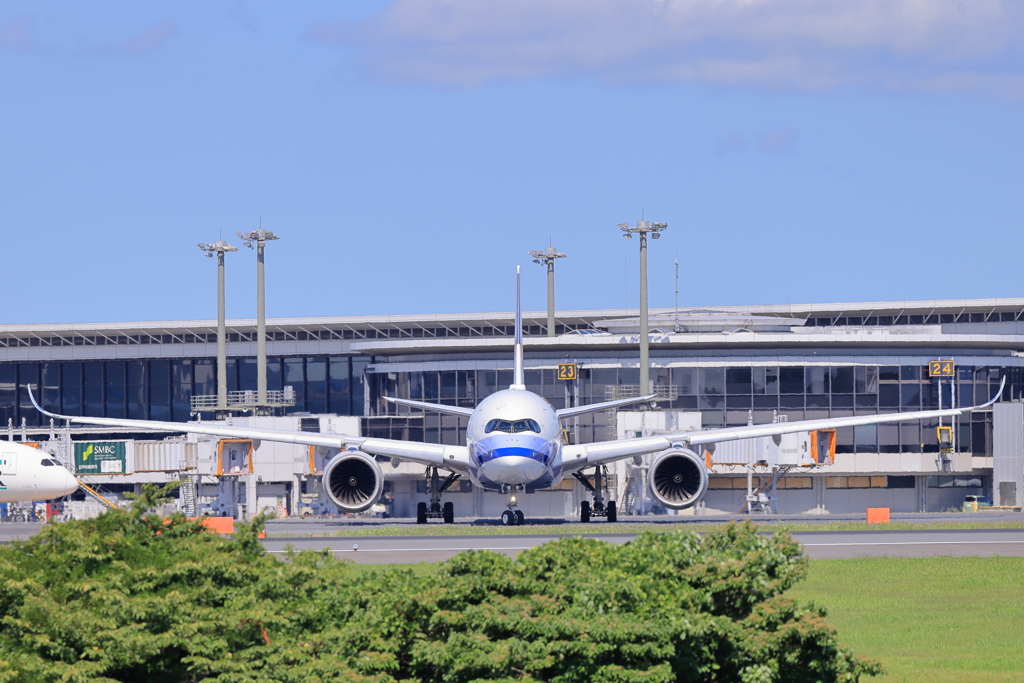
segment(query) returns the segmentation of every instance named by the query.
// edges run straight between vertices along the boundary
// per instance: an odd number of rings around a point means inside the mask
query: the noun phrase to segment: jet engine
[[[373,457],[358,450],[344,451],[329,461],[323,471],[323,482],[327,495],[333,504],[344,512],[359,512],[367,509],[376,503],[383,491],[383,473]]]
[[[664,451],[655,456],[649,469],[649,485],[652,496],[663,506],[674,509],[684,509],[697,504],[705,495],[708,485],[708,473],[702,458],[692,451],[679,447],[675,447]]]

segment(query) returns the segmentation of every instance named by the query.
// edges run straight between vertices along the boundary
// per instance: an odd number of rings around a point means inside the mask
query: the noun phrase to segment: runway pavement
[[[274,530],[263,542],[269,553],[283,556],[289,547],[299,550],[329,549],[338,556],[363,564],[439,562],[467,549],[486,549],[514,556],[526,549],[572,534],[559,534],[554,523],[550,534],[444,536],[344,537],[344,524],[309,521],[299,525],[273,524]],[[867,557],[994,556],[1024,556],[1024,529],[965,529],[961,530],[871,531],[809,531],[794,533],[794,537],[803,544],[810,559],[837,559]],[[43,526],[38,523],[2,523],[0,527],[0,543],[30,538]],[[586,536],[612,543],[626,543],[636,536],[632,533],[594,533]],[[331,536],[286,535],[288,531],[306,534],[317,531]],[[656,523],[652,528],[665,528]]]
[[[1024,556],[1024,530],[930,530],[926,531],[804,532],[794,534],[811,559],[838,559],[865,557],[993,556]],[[361,564],[379,564],[433,562],[443,561],[464,550],[473,549],[487,549],[514,556],[526,549],[565,536],[553,535],[483,536],[346,537],[276,537],[265,539],[264,545],[270,553],[284,554],[288,545],[296,549],[329,549],[337,555]],[[586,537],[613,543],[625,543],[634,538],[636,534],[594,534]]]

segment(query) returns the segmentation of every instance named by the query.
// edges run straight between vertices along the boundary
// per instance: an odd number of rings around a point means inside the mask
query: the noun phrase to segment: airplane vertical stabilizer
[[[515,328],[514,347],[514,373],[513,382],[509,388],[512,389],[525,390],[523,343],[522,326],[521,287],[520,281],[521,277],[521,267],[517,265],[516,294]]]

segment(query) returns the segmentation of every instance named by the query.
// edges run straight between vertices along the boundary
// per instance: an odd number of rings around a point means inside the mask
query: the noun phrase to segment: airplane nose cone
[[[62,489],[63,491],[62,496],[71,494],[78,490],[79,486],[79,483],[73,474],[65,469],[64,472],[64,480]]]
[[[41,499],[59,498],[75,492],[79,487],[79,483],[71,472],[64,467],[46,467],[45,475],[36,485],[37,496]]]

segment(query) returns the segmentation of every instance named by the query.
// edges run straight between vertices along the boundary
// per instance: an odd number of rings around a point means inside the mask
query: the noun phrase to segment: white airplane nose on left
[[[42,469],[45,471],[37,483],[37,500],[45,500],[62,497],[73,493],[79,488],[79,484],[72,473],[63,467],[55,466]]]

